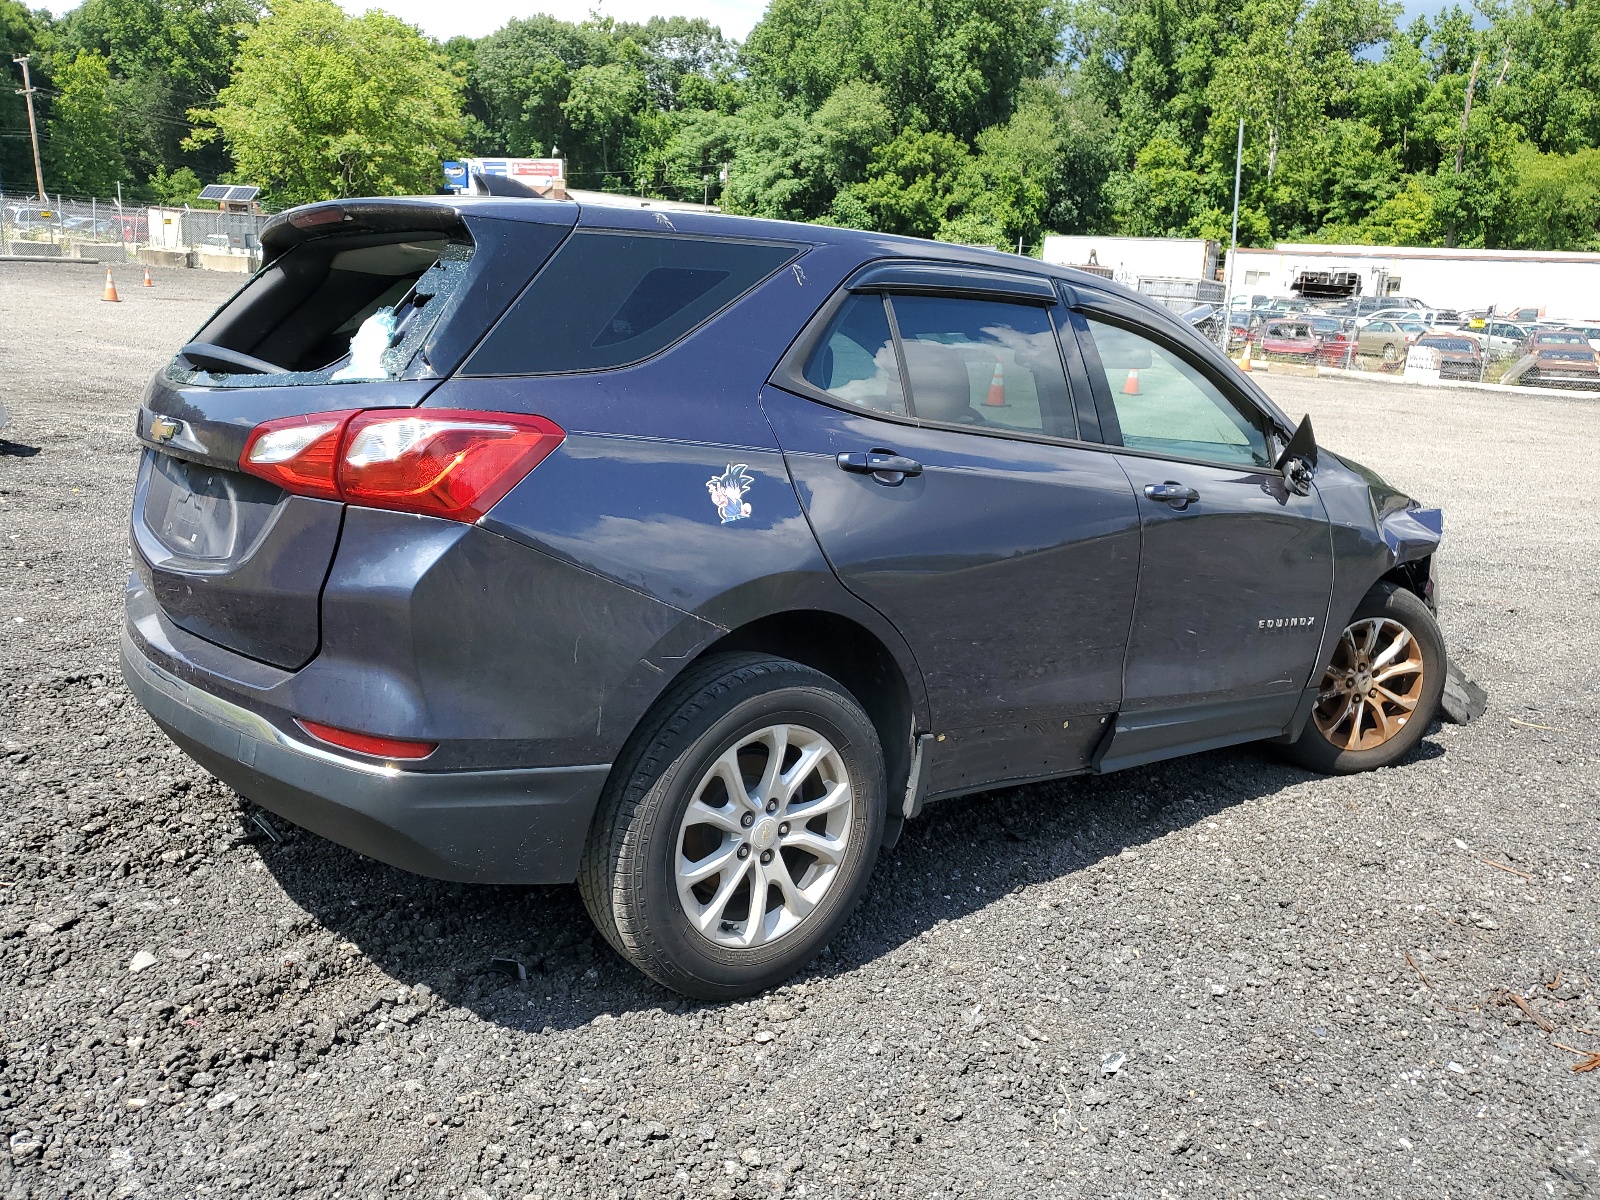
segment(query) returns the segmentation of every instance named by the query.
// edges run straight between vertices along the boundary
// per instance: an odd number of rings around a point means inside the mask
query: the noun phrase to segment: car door
[[[1288,434],[1227,379],[1225,370],[1139,320],[1132,310],[1075,313],[1080,344],[1102,406],[1100,425],[1139,497],[1143,538],[1139,586],[1124,673],[1123,710],[1101,766],[1130,765],[1184,751],[1277,734],[1291,721],[1317,656],[1334,580],[1329,520],[1315,489],[1302,497],[1289,489],[1283,473],[1274,468],[1275,444]]]
[[[808,519],[827,558],[845,585],[896,625],[916,654],[927,688],[936,737],[931,744],[930,795],[1082,770],[1121,700],[1122,671],[1138,567],[1139,513],[1128,479],[1105,448],[1079,440],[1080,403],[1091,437],[1098,437],[1097,412],[1080,363],[1070,388],[1052,318],[1057,299],[1049,280],[973,269],[892,266],[870,270],[828,308],[777,371],[762,396]]]

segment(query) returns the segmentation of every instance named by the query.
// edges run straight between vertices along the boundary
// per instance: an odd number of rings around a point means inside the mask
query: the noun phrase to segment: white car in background
[[[1377,311],[1361,319],[1358,325],[1364,325],[1367,321],[1382,320],[1419,324],[1428,329],[1432,329],[1439,315],[1437,310],[1404,308],[1390,308]]]
[[[1489,319],[1481,331],[1475,331],[1486,356],[1493,359],[1520,356],[1524,351],[1529,335],[1529,327],[1500,320]]]

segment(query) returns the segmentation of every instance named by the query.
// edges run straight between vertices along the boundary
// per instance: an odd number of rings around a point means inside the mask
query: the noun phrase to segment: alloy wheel
[[[1343,631],[1321,684],[1312,719],[1327,742],[1344,751],[1366,751],[1385,744],[1405,727],[1422,696],[1425,674],[1424,656],[1418,640],[1399,622],[1386,616],[1356,620]]]
[[[674,856],[677,893],[691,926],[704,938],[721,947],[746,950],[778,940],[801,926],[839,876],[852,823],[856,791],[840,753],[825,736],[799,724],[773,724],[743,736],[716,759],[696,785],[679,827]]]

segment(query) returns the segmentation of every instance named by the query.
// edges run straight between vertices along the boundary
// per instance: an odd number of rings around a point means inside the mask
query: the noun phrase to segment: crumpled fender
[[[1436,551],[1442,539],[1443,527],[1443,510],[1438,508],[1409,507],[1379,515],[1377,531],[1393,557],[1392,566],[1416,561],[1429,557]]]

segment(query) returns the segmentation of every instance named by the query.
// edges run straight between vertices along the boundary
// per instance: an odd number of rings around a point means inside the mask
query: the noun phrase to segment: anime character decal
[[[754,477],[747,473],[746,464],[729,464],[722,475],[708,480],[706,486],[723,524],[727,524],[751,516],[752,506],[742,498],[754,482]]]

